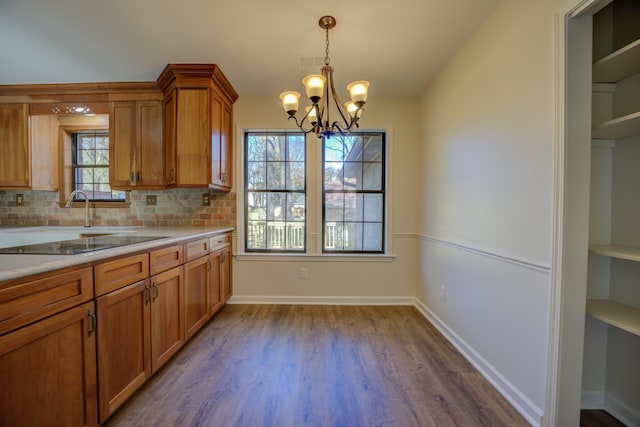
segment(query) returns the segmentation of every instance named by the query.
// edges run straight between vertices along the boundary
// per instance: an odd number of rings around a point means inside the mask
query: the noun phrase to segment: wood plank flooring
[[[108,427],[125,426],[317,426],[321,427],[356,426],[525,426],[529,425],[518,413],[455,349],[415,308],[407,306],[348,306],[228,305],[123,407],[107,423]]]
[[[625,427],[625,425],[615,418],[603,410],[582,410],[581,413],[580,423],[580,427]]]

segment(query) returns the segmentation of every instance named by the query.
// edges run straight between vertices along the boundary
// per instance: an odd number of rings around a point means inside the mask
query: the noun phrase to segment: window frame
[[[307,191],[308,183],[308,149],[306,136],[301,132],[286,130],[248,130],[243,133],[243,183],[244,217],[243,221],[244,231],[244,253],[291,254],[306,254],[308,250],[308,195]],[[304,218],[303,224],[304,234],[304,243],[302,249],[287,249],[286,247],[279,249],[270,248],[265,244],[265,248],[249,248],[249,197],[252,192],[270,194],[282,194],[286,197],[290,194],[301,194],[305,197]],[[286,186],[287,175],[286,170],[286,165],[290,163],[288,145],[285,146],[285,159],[276,161],[285,164],[284,176],[285,182],[285,188],[279,189],[249,189],[249,160],[248,156],[249,136],[258,134],[261,134],[266,136],[270,135],[299,136],[304,137],[304,185],[302,189],[287,189]],[[269,163],[265,152],[265,166]],[[265,175],[268,175],[268,168],[265,168]],[[265,230],[265,241],[267,238],[268,234]],[[265,221],[268,225],[268,213]],[[289,141],[285,139],[285,145]],[[288,223],[285,218],[283,222]],[[300,221],[289,221],[295,223]]]
[[[343,158],[342,163],[343,172],[346,163],[362,163],[364,172],[364,163],[381,163],[380,190],[375,190],[359,189],[346,190],[343,183],[343,190],[331,189],[325,189],[326,179],[326,151],[325,146],[328,138],[322,138],[322,179],[320,184],[321,188],[322,203],[321,234],[322,253],[329,254],[385,254],[387,220],[386,219],[386,137],[385,131],[354,131],[349,134],[344,136],[340,135],[333,136],[330,138],[346,138],[352,135],[358,135],[362,136],[373,135],[379,135],[381,139],[381,160],[378,162],[372,162],[364,160],[364,144],[362,148],[362,160],[358,161],[349,161]],[[326,194],[356,194],[354,195],[379,194],[382,196],[381,214],[381,235],[380,250],[352,250],[326,249],[326,236],[327,215]],[[362,221],[342,221],[343,226],[348,223],[357,223],[362,224],[363,229],[362,234],[362,240],[364,240],[364,226],[367,222],[364,218],[364,211]],[[364,210],[364,197],[363,199],[363,212]]]
[[[93,137],[102,136],[109,138],[109,131],[102,129],[88,129],[71,133],[72,141],[71,178],[71,189],[89,194],[86,190],[77,187],[85,183],[78,183],[77,179],[79,170],[84,169],[106,169],[108,177],[111,166],[111,158],[106,165],[99,165],[81,164],[78,162],[79,140],[83,135],[92,135]],[[127,195],[125,191],[112,189],[109,182],[107,181],[112,196],[114,192],[122,192],[125,197],[121,199],[109,198],[95,198],[89,197],[89,201],[93,203],[122,203],[126,201]],[[85,200],[76,194],[73,200],[75,202],[81,202]],[[94,179],[91,184],[99,184]]]
[[[269,123],[239,122],[235,125],[234,137],[237,141],[234,145],[236,190],[237,222],[236,234],[239,243],[235,254],[238,261],[255,261],[298,262],[302,260],[310,262],[392,262],[395,257],[393,240],[393,193],[392,189],[394,140],[394,127],[391,123],[358,129],[362,132],[379,132],[384,134],[385,170],[383,170],[385,187],[383,251],[379,253],[330,253],[322,251],[322,173],[322,141],[313,134],[308,134],[306,140],[307,177],[306,200],[306,253],[249,252],[245,251],[246,228],[244,184],[245,174],[245,148],[244,141],[246,132],[267,131],[271,132],[282,131],[295,132],[300,130],[292,126],[283,128],[280,122]]]

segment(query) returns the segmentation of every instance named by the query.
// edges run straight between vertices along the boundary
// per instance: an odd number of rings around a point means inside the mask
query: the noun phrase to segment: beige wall
[[[389,141],[391,164],[388,164],[388,198],[391,238],[391,258],[382,259],[352,259],[348,261],[319,256],[293,257],[268,257],[256,255],[240,255],[236,258],[234,278],[234,301],[348,302],[395,303],[410,303],[413,297],[417,262],[415,256],[416,231],[419,220],[419,175],[420,165],[416,154],[419,142],[418,132],[417,98],[376,98],[373,93],[361,121],[361,129],[386,130]],[[243,149],[242,132],[246,129],[282,129],[291,126],[282,110],[278,96],[266,98],[241,97],[234,107],[237,149]],[[302,266],[308,269],[308,278],[301,279],[298,272]],[[314,150],[315,136],[309,136],[309,150]],[[243,243],[239,237],[235,250],[241,250]],[[238,210],[242,210],[242,200],[238,195]],[[318,236],[311,236],[309,244],[313,244]],[[237,173],[241,172],[241,164],[236,164]],[[240,155],[236,155],[236,161],[241,163]],[[372,94],[376,83],[372,82]],[[238,175],[235,182],[241,182]]]
[[[426,89],[421,98],[421,154],[423,191],[421,197],[418,298],[424,310],[474,363],[535,425],[544,422],[547,393],[547,372],[551,309],[555,132],[554,13],[562,2],[553,0],[531,2],[517,0],[503,2]]]

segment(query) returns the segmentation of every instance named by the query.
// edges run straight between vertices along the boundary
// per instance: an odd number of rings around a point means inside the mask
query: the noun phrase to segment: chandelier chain
[[[329,27],[325,28],[326,33],[325,50],[325,65],[327,65],[328,66],[330,62],[329,51]]]

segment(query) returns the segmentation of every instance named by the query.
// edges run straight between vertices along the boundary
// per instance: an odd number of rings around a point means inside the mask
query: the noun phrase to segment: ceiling
[[[167,63],[217,63],[241,96],[276,96],[284,90],[302,90],[301,78],[305,75],[319,72],[319,66],[302,66],[302,62],[324,59],[325,35],[317,22],[322,15],[333,15],[338,23],[330,32],[330,55],[340,92],[349,81],[364,79],[371,82],[370,94],[381,96],[416,96],[453,53],[458,49],[495,7],[500,0],[326,0],[322,2],[288,0],[0,0],[0,84],[23,84],[135,81],[154,81]]]

